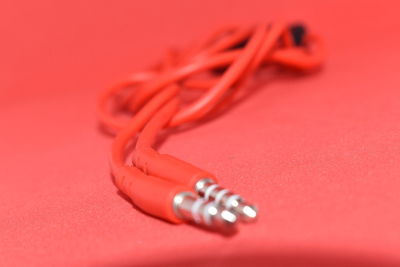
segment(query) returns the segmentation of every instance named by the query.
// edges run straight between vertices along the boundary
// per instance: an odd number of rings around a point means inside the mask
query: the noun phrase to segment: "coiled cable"
[[[116,135],[113,142],[111,156],[111,166],[116,186],[132,200],[138,208],[152,215],[174,223],[187,221],[216,229],[231,229],[239,222],[253,222],[257,216],[257,208],[242,197],[218,185],[215,175],[172,156],[158,153],[153,147],[161,130],[181,127],[198,123],[232,105],[238,94],[255,73],[262,69],[278,67],[301,73],[310,73],[321,66],[324,58],[323,44],[318,36],[312,34],[301,24],[272,23],[248,27],[228,26],[218,30],[196,45],[180,51],[169,51],[161,62],[145,71],[134,73],[105,91],[99,97],[97,109],[101,125]],[[198,96],[188,103],[183,96],[184,92]],[[134,149],[132,162],[128,162],[130,152],[126,149],[131,145]]]

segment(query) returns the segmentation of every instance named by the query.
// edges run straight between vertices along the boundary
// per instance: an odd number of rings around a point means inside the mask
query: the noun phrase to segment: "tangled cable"
[[[321,66],[323,59],[323,45],[317,36],[309,33],[302,24],[288,25],[280,23],[247,27],[224,27],[196,45],[181,51],[169,51],[163,61],[146,71],[134,73],[101,94],[98,103],[98,114],[102,126],[116,134],[112,147],[111,158],[111,167],[116,186],[133,201],[136,206],[147,213],[174,223],[178,223],[186,221],[216,229],[231,229],[239,222],[253,222],[257,216],[257,208],[249,203],[241,196],[219,186],[214,175],[172,156],[158,153],[154,148],[157,136],[163,129],[193,124],[218,113],[233,103],[244,83],[250,79],[252,74],[260,69],[279,66],[299,72],[305,72],[314,70]],[[184,97],[184,93],[197,97],[191,101]],[[133,146],[135,155],[130,159],[130,150]]]

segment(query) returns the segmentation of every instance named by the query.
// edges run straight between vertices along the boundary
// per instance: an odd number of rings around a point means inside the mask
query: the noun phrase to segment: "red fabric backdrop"
[[[32,265],[41,266],[86,265],[195,266],[205,264],[212,266],[264,264],[268,266],[399,266],[400,262],[400,107],[400,83],[399,66],[400,26],[399,1],[205,1],[1,1],[0,6],[0,120],[2,125],[0,135],[0,266]],[[243,226],[237,235],[229,237],[203,231],[187,225],[174,226],[140,213],[117,194],[110,178],[107,159],[111,140],[97,130],[94,104],[97,93],[124,75],[153,63],[170,46],[183,46],[225,23],[250,23],[275,20],[304,21],[316,32],[324,36],[329,53],[324,70],[319,74],[297,78],[274,79],[267,82],[227,114],[202,126],[169,138],[162,150],[216,173],[223,184],[240,192],[260,206],[260,220],[257,224]]]

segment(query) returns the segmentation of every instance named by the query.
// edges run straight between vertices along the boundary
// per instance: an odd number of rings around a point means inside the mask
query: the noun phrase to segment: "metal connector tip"
[[[212,180],[208,178],[205,178],[198,181],[195,186],[196,192],[207,201],[210,200],[214,201],[218,206],[222,208],[230,211],[237,216],[238,221],[248,223],[256,221],[258,213],[258,209],[253,205],[247,202],[244,198],[237,194],[232,193],[230,190],[221,187]]]
[[[228,226],[231,226],[235,225],[238,219],[236,215],[233,213],[227,210],[223,210],[220,215],[221,219],[224,224]]]
[[[240,205],[240,216],[242,221],[245,222],[252,222],[256,221],[258,213],[258,210],[256,206],[250,205]]]
[[[215,202],[211,201],[207,201],[203,199],[188,192],[181,192],[174,197],[174,201],[173,205],[175,213],[178,217],[184,219],[182,220],[190,221],[196,224],[211,228],[217,229],[222,231],[226,230],[230,230],[234,229],[238,221],[237,215],[232,211],[223,208],[219,206]]]

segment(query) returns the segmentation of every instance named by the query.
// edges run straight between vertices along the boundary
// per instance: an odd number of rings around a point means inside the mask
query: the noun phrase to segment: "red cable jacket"
[[[164,178],[175,183],[185,185],[193,189],[196,182],[202,178],[211,178],[216,180],[215,176],[190,164],[168,155],[160,155],[151,147],[154,143],[158,132],[165,126],[176,112],[178,103],[175,98],[169,102],[156,114],[153,117],[147,124],[139,136],[137,141],[135,155],[135,165],[145,173]]]
[[[118,188],[132,200],[134,204],[147,213],[178,224],[181,220],[176,217],[172,207],[173,198],[177,193],[191,190],[176,184],[151,176],[147,176],[136,168],[125,165],[125,149],[132,136],[134,136],[160,107],[169,99],[176,95],[178,87],[173,85],[163,91],[152,99],[131,121],[126,128],[119,133],[113,142],[112,151],[112,157],[111,164],[115,182]]]

